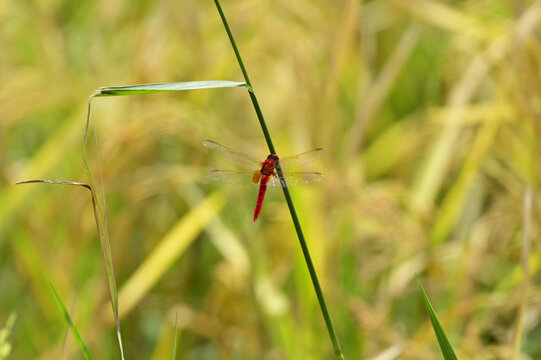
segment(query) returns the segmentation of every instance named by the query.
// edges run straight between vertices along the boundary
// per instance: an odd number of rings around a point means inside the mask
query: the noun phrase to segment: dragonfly
[[[254,223],[257,219],[261,211],[267,187],[267,186],[280,187],[290,187],[300,185],[317,183],[323,181],[323,175],[318,172],[296,172],[282,171],[283,178],[280,178],[278,171],[278,165],[282,169],[286,169],[303,166],[321,157],[324,152],[320,147],[300,154],[295,156],[280,158],[275,154],[268,155],[266,159],[261,162],[250,155],[237,152],[210,140],[206,140],[201,143],[206,147],[228,159],[254,168],[251,170],[212,170],[207,174],[207,178],[211,180],[231,184],[259,184],[259,190],[253,217]]]

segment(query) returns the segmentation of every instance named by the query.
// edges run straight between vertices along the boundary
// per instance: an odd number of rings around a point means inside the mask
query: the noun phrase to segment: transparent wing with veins
[[[207,178],[211,180],[231,184],[253,184],[253,176],[256,171],[243,171],[221,170],[214,170],[207,173]],[[318,172],[283,172],[287,187],[291,187],[301,185],[317,183],[323,181],[323,175]],[[283,185],[277,176],[272,176],[267,184],[269,186],[278,187],[282,187]]]
[[[260,167],[259,162],[257,159],[247,154],[241,153],[236,152],[226,147],[214,142],[209,140],[202,141],[202,145],[223,156],[231,160],[258,168]]]
[[[280,167],[284,169],[287,168],[300,167],[318,159],[322,157],[325,151],[321,148],[317,148],[294,156],[279,158]]]
[[[324,176],[318,172],[283,172],[286,184],[288,188],[301,185],[314,184],[323,181]],[[285,187],[277,176],[273,176],[267,184],[268,186],[279,187]]]
[[[228,170],[213,170],[208,172],[206,177],[211,180],[225,183],[230,184],[253,184],[252,178],[255,172],[259,171],[250,171],[244,170],[240,171]]]
[[[219,144],[209,140],[204,140],[202,144],[213,151],[231,160],[248,165],[252,166],[254,170],[244,170],[240,171],[228,170],[212,170],[207,174],[207,178],[211,180],[231,184],[249,184],[254,183],[254,179],[259,179],[259,176],[254,177],[259,171],[261,164],[257,159],[249,155],[243,153],[239,153]],[[284,169],[303,166],[321,157],[324,152],[322,148],[317,148],[298,155],[279,159],[280,167]],[[323,175],[318,172],[294,172],[282,171],[288,188],[299,185],[310,184],[323,181]],[[267,183],[268,186],[281,187],[284,185],[277,176],[272,176]]]
[[[254,166],[258,169],[260,166],[260,161],[253,157],[247,154],[237,152],[210,140],[206,140],[201,143],[206,147],[219,154],[231,160],[241,163]],[[300,167],[318,159],[324,154],[323,148],[317,148],[294,156],[279,158],[280,167],[285,169],[286,168]]]

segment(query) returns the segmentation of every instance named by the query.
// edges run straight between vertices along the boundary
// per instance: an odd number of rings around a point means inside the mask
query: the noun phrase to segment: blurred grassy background
[[[279,154],[292,155],[318,146],[326,149],[325,159],[308,167],[325,173],[325,183],[292,191],[345,355],[349,359],[433,359],[441,357],[414,279],[418,273],[460,359],[541,359],[541,313],[538,182],[541,42],[541,1],[461,0],[288,1],[228,0],[222,4],[239,45]],[[93,110],[101,157],[89,156],[95,170],[101,161],[115,271],[120,294],[121,325],[127,359],[165,359],[171,353],[175,313],[179,324],[179,359],[332,359],[332,349],[281,192],[270,190],[257,224],[251,222],[257,188],[208,183],[203,176],[208,169],[235,166],[204,149],[199,142],[206,138],[263,158],[267,150],[248,96],[241,88],[96,99]],[[98,87],[142,83],[242,78],[214,5],[210,1],[28,1],[4,0],[0,6],[0,329],[13,311],[18,315],[12,336],[12,359],[79,358],[79,353],[55,304],[47,282],[55,284],[95,359],[119,358],[100,249],[88,193],[78,188],[42,185],[12,186],[15,181],[36,178],[88,181],[80,160],[87,99]],[[524,191],[529,183],[534,191],[528,278],[521,266]],[[520,358],[514,343],[523,343]]]

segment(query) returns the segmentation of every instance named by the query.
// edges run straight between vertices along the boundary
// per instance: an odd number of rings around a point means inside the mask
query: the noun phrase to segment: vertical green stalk
[[[218,0],[214,0],[224,26],[229,38],[231,44],[244,77],[245,81],[249,88],[249,94],[261,126],[263,133],[271,154],[276,154],[276,152],[262,113],[250,80],[237,46],[219,2]],[[280,174],[281,176],[281,169]]]
[[[280,166],[278,165],[277,171],[283,186],[283,191],[301,247],[316,294],[321,309],[337,359],[344,359],[344,357],[329,313],[319,281],[302,230],[298,217]],[[255,93],[252,86],[240,54],[220,4],[218,0],[214,0],[216,6],[225,28],[234,51],[245,80],[249,87],[249,94],[258,118],[271,155],[276,153],[274,146]]]
[[[94,210],[94,215],[96,220],[100,243],[105,266],[106,272],[108,278],[109,292],[120,350],[122,360],[124,360],[124,354],[120,326],[118,304],[118,294],[113,267],[112,253],[111,248],[107,224],[102,207],[94,190],[95,188],[91,172],[85,156],[90,120],[91,108],[92,100],[95,95],[91,95],[88,101],[87,116],[83,143],[82,156],[84,165],[87,172],[90,184],[85,186],[91,191]],[[105,206],[105,199],[103,199],[103,206]],[[97,137],[96,144],[97,146]],[[103,187],[103,178],[102,185]]]
[[[530,238],[531,234],[532,206],[532,192],[531,187],[528,182],[524,191],[523,202],[522,241],[522,252],[521,256],[522,260],[522,271],[523,275],[522,286],[520,292],[520,296],[516,326],[513,343],[512,360],[519,359],[521,356],[521,349],[524,338],[524,326],[528,302],[528,293],[531,279],[529,265],[531,242]]]

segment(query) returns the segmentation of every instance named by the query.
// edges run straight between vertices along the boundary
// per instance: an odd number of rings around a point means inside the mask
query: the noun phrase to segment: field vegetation
[[[541,359],[541,311],[539,219],[539,145],[541,105],[541,1],[505,0],[330,0],[226,0],[222,2],[279,155],[292,155],[321,146],[326,156],[304,169],[325,174],[321,184],[292,188],[291,192],[346,359],[437,359],[442,357],[415,278],[419,276],[459,359]],[[262,159],[269,153],[246,88],[229,88],[94,99],[86,156],[95,178],[97,195],[106,200],[104,206],[119,297],[119,316],[126,359],[169,359],[176,339],[177,359],[333,359],[332,347],[281,190],[269,189],[258,222],[251,221],[258,187],[212,183],[204,177],[210,169],[233,169],[237,166],[200,145],[207,138]],[[49,179],[89,182],[81,157],[88,97],[102,86],[209,80],[244,80],[212,0],[27,1],[5,0],[0,6],[0,359],[38,359],[81,358],[81,353],[57,305],[49,284],[53,284],[94,359],[120,359],[102,253],[88,190],[76,187],[40,184],[13,185],[20,180]]]

